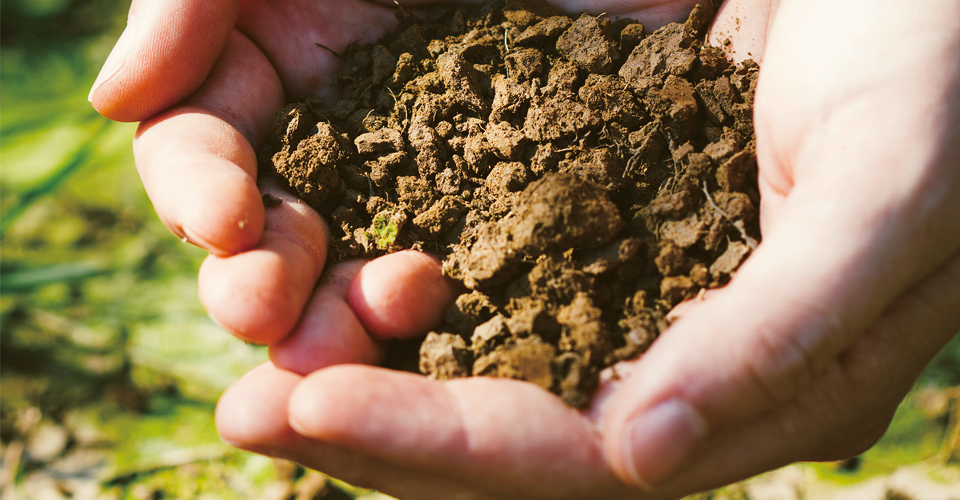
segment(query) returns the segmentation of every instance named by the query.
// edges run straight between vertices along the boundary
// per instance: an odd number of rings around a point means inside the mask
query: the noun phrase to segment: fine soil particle
[[[760,240],[752,105],[758,66],[751,61],[734,67],[719,50],[701,43],[715,9],[712,3],[699,4],[685,24],[670,24],[650,34],[637,21],[590,16],[566,17],[539,0],[500,0],[478,6],[435,7],[420,18],[398,10],[399,27],[374,45],[348,47],[340,80],[342,98],[332,106],[317,100],[292,104],[279,111],[272,141],[261,157],[264,174],[277,176],[328,219],[334,235],[330,259],[368,258],[410,247],[444,256],[443,272],[465,287],[434,332],[415,343],[396,343],[388,356],[390,366],[422,372],[437,379],[484,375],[526,380],[556,393],[572,406],[588,405],[602,368],[643,353],[666,327],[666,313],[679,302],[726,283]]]

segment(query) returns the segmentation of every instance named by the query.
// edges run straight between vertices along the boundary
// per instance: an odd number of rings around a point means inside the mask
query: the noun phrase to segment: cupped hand
[[[712,32],[716,41],[729,37],[737,57],[763,58],[756,108],[764,241],[728,287],[684,308],[682,316],[642,359],[618,367],[619,379],[606,383],[589,412],[576,412],[529,383],[480,378],[442,383],[356,364],[321,369],[306,377],[268,364],[250,373],[223,395],[217,423],[225,439],[243,448],[294,459],[343,479],[408,498],[611,498],[640,496],[637,487],[656,487],[645,496],[664,499],[735,480],[794,461],[840,458],[862,451],[877,438],[923,366],[960,326],[960,117],[960,25],[956,2],[926,0],[906,8],[893,2],[783,1],[778,9],[765,2],[743,0],[725,3]],[[181,2],[134,16],[138,29],[126,61],[92,93],[94,104],[110,117],[144,120],[135,143],[139,170],[161,218],[178,234],[214,252],[201,271],[201,293],[212,317],[244,339],[274,344],[272,356],[279,365],[303,374],[335,363],[372,363],[380,356],[376,338],[421,334],[451,296],[433,260],[406,252],[366,264],[344,264],[314,290],[325,256],[326,227],[314,213],[292,199],[265,214],[256,189],[254,147],[268,130],[273,110],[286,100],[320,93],[335,63],[325,51],[310,51],[317,42],[337,50],[364,28],[371,40],[391,21],[392,9],[362,3],[286,2]],[[651,23],[682,18],[693,1],[659,5],[633,15]],[[290,46],[307,47],[287,60]],[[177,66],[194,49],[193,63]],[[194,26],[184,18],[207,20]]]
[[[385,338],[418,333],[437,320],[439,313],[421,305],[449,302],[451,289],[441,276],[436,259],[408,252],[396,255],[362,273],[351,289],[328,282],[315,290],[326,256],[328,232],[324,222],[310,208],[271,185],[257,184],[256,150],[270,132],[274,114],[285,102],[326,96],[336,73],[339,59],[318,44],[338,51],[354,40],[376,40],[395,20],[394,7],[352,0],[319,2],[310,0],[252,1],[134,0],[128,25],[90,92],[91,103],[104,115],[117,120],[141,120],[134,143],[136,163],[148,195],[163,222],[179,237],[212,252],[200,271],[200,296],[214,321],[247,341],[270,344],[273,358],[303,372],[343,360],[376,362],[380,348],[370,335]],[[260,190],[282,198],[282,205],[265,211]],[[323,347],[323,355],[307,357],[307,349]]]
[[[727,2],[711,34],[717,42],[729,37],[734,56],[763,58],[756,107],[764,241],[728,286],[676,311],[680,317],[640,360],[617,366],[618,379],[608,379],[589,410],[578,413],[529,383],[478,378],[441,383],[406,374],[352,365],[331,367],[302,377],[265,365],[224,394],[218,414],[222,435],[240,446],[292,458],[352,481],[407,498],[672,498],[737,480],[796,461],[841,459],[863,452],[877,440],[923,367],[960,328],[960,120],[960,12],[955,4],[933,1],[903,9],[891,2],[783,2],[778,9],[750,2]],[[267,420],[250,408],[263,387],[284,387]]]
[[[843,458],[865,450],[883,434],[897,404],[935,351],[960,330],[960,273],[960,4],[935,0],[912,3],[909,9],[895,2],[809,0],[782,1],[770,28],[758,83],[755,107],[763,242],[727,287],[702,303],[691,306],[640,361],[614,397],[602,421],[606,455],[622,480],[659,484],[687,460],[698,462],[704,444],[762,415],[807,402],[808,423],[787,420],[761,449],[778,451],[767,467],[793,461]],[[893,378],[878,373],[908,361],[914,368]],[[898,351],[887,351],[901,335],[915,337]],[[717,29],[713,35],[721,41],[727,30]]]

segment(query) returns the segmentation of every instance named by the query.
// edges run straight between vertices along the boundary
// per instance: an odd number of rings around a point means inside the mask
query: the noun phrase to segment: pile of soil
[[[444,256],[443,272],[466,287],[435,332],[411,346],[396,345],[390,356],[391,366],[418,370],[437,379],[485,375],[527,380],[557,393],[572,407],[588,405],[601,369],[644,352],[666,326],[666,312],[706,288],[723,285],[756,245],[759,235],[752,105],[758,66],[750,60],[735,68],[719,49],[702,44],[716,4],[700,4],[685,23],[668,25],[650,34],[635,20],[563,16],[540,0],[497,0],[480,6],[436,7],[422,17],[398,10],[399,27],[373,45],[347,47],[341,76],[342,98],[332,107],[316,100],[289,105],[279,112],[274,137],[260,161],[265,174],[276,175],[329,220],[334,237],[330,260],[372,257],[409,247]]]

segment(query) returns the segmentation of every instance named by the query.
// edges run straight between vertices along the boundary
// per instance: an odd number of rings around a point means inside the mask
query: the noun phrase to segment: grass
[[[40,414],[38,422],[70,429],[73,442],[63,454],[93,450],[104,462],[88,480],[96,481],[103,498],[141,498],[144,492],[162,492],[176,498],[252,498],[281,481],[300,486],[307,476],[303,470],[228,448],[220,443],[213,424],[213,405],[220,392],[248,368],[265,359],[265,350],[234,340],[210,321],[196,297],[196,272],[206,253],[178,241],[156,218],[135,171],[130,146],[134,125],[111,123],[97,116],[86,101],[87,88],[123,25],[123,6],[115,0],[8,1],[1,8],[5,43],[0,50],[0,262],[0,431],[5,451],[32,431],[26,416]],[[814,465],[820,477],[838,484],[856,483],[936,455],[947,423],[924,414],[914,396],[901,406],[887,435],[863,457],[859,470],[844,473],[832,465]],[[955,339],[926,371],[919,385],[941,387],[960,386],[960,339]],[[388,247],[396,236],[397,221],[386,215],[375,220],[371,235],[379,248]],[[54,465],[23,459],[18,470],[18,489],[49,472]],[[330,498],[378,498],[374,493],[331,480],[326,491]],[[82,442],[83,431],[96,436],[90,443]]]

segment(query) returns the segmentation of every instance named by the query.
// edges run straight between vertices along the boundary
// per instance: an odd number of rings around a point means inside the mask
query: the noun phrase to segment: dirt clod
[[[392,367],[415,369],[440,380],[468,376],[497,376],[529,381],[556,393],[572,406],[588,405],[602,369],[643,353],[666,327],[666,313],[676,304],[727,282],[759,241],[755,146],[751,119],[757,64],[731,65],[718,49],[703,45],[702,38],[715,9],[711,3],[698,6],[685,24],[670,24],[650,34],[637,21],[590,16],[563,17],[540,0],[501,0],[477,6],[437,7],[424,18],[398,12],[399,27],[372,46],[350,46],[344,53],[341,100],[333,104],[315,101],[289,105],[278,113],[273,139],[261,156],[264,172],[277,177],[332,222],[331,261],[379,255],[407,247],[443,255],[443,272],[466,288],[416,351],[397,348],[389,358]]]

